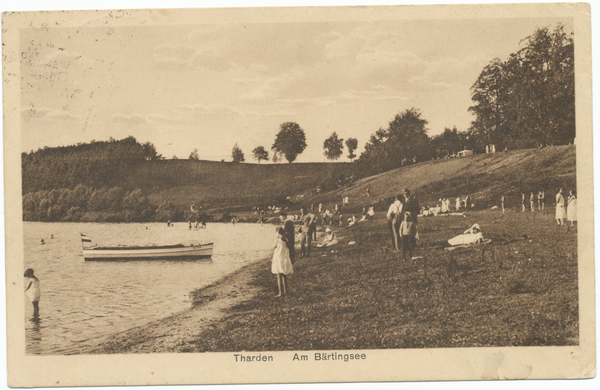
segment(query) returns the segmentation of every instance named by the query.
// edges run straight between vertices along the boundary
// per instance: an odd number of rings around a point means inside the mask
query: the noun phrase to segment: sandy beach
[[[214,324],[220,321],[226,316],[225,310],[253,298],[261,288],[250,284],[255,274],[268,267],[268,258],[249,265],[227,276],[210,286],[192,292],[193,307],[189,309],[157,321],[100,339],[96,345],[84,349],[79,353],[86,354],[176,352],[188,352],[188,344],[206,330],[210,330]]]

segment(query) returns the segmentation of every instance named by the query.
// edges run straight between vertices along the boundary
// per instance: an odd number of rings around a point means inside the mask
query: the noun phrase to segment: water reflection
[[[274,226],[249,224],[209,224],[207,229],[189,230],[184,223],[169,228],[162,224],[107,224],[33,223],[25,222],[24,226],[25,268],[33,268],[41,283],[42,296],[40,302],[43,321],[31,322],[32,306],[26,296],[26,354],[55,354],[76,353],[80,347],[93,343],[95,338],[118,333],[191,307],[190,292],[205,285],[211,284],[249,263],[270,256]],[[192,261],[153,261],[85,262],[82,255],[80,233],[84,233],[100,245],[136,245],[215,242],[212,260]],[[45,246],[39,245],[40,238],[47,238]]]

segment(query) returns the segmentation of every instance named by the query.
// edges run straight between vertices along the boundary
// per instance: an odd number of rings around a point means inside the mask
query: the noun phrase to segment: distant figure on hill
[[[388,224],[388,228],[390,232],[392,243],[392,248],[398,251],[400,243],[399,232],[401,221],[403,209],[403,204],[400,200],[404,198],[403,195],[397,195],[394,200],[394,201],[389,207],[387,213]]]
[[[505,197],[503,194],[501,198],[501,203],[502,211],[504,214],[505,210]]]
[[[323,204],[321,203],[319,203],[318,208],[318,212],[321,213],[323,212]]]
[[[525,196],[523,192],[521,194],[521,200],[522,206],[521,211],[524,212],[525,212]]]
[[[24,277],[29,279],[26,282],[25,294],[29,299],[33,306],[34,311],[33,315],[34,319],[39,317],[39,301],[41,296],[40,283],[39,279],[34,275],[34,269],[29,268],[24,272]]]
[[[399,236],[401,237],[401,241],[403,256],[403,260],[407,261],[406,257],[406,253],[409,252],[409,258],[412,259],[413,255],[413,251],[416,245],[416,241],[415,237],[417,232],[415,221],[414,223],[411,213],[407,211],[404,215],[404,221],[402,221],[399,230]]]
[[[461,202],[460,197],[458,197],[456,198],[455,207],[457,212],[460,211],[461,206]]]
[[[571,222],[571,226],[574,226],[574,223],[577,222],[577,203],[576,194],[574,190],[570,190],[569,195],[567,199],[567,219]]]
[[[302,257],[306,256],[310,256],[311,245],[312,239],[310,230],[315,218],[314,214],[310,213],[306,214],[306,208],[301,206],[301,211],[302,231],[300,240],[301,244],[301,255]]]
[[[544,192],[540,190],[538,194],[538,208],[540,211],[544,210],[545,206],[545,196]]]
[[[534,212],[535,210],[535,196],[533,192],[531,192],[530,197],[530,202],[531,212]]]
[[[557,222],[557,226],[561,226],[564,225],[564,219],[566,218],[565,207],[564,202],[565,204],[564,198],[562,194],[564,189],[560,188],[558,194],[557,192],[556,197],[555,208],[556,206],[555,214],[555,218]]]
[[[281,297],[287,293],[287,275],[293,274],[293,268],[289,253],[288,246],[286,240],[284,228],[277,228],[276,231],[274,246],[275,249],[272,261],[271,272],[277,275],[278,287],[279,293],[276,297]]]
[[[280,221],[284,223],[283,229],[284,229],[285,236],[291,262],[293,265],[295,262],[295,229],[294,224],[290,217],[288,216],[286,212],[280,212]]]
[[[366,193],[367,198],[371,197],[370,196],[370,188],[368,187],[367,186]]]

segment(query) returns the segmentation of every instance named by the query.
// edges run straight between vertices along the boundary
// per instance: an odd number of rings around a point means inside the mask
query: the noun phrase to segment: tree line
[[[431,137],[427,135],[427,120],[423,118],[419,109],[413,107],[395,116],[386,129],[380,128],[371,135],[356,163],[359,176],[367,176],[419,161],[453,156],[464,148],[479,153],[485,152],[487,145],[495,145],[495,150],[531,148],[537,146],[566,144],[574,142],[575,134],[574,77],[574,49],[573,34],[565,33],[563,24],[559,24],[552,30],[548,27],[540,28],[522,40],[523,47],[504,61],[494,58],[483,70],[471,88],[472,106],[468,109],[475,117],[467,131],[459,131],[456,127],[444,129],[442,133]],[[274,163],[284,158],[291,163],[307,147],[304,132],[295,122],[286,122],[280,126],[280,130],[272,147]],[[334,131],[323,143],[324,156],[331,161],[339,159],[343,153],[344,140]],[[356,138],[348,138],[345,144],[348,150],[348,158],[354,162],[358,142]],[[269,152],[261,145],[252,150],[253,158],[258,161],[269,159]],[[232,151],[232,161],[237,162],[245,161],[243,152],[236,143]]]

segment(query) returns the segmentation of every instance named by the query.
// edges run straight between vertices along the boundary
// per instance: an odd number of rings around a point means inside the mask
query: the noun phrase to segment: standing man
[[[420,206],[413,194],[412,196],[410,191],[407,187],[405,190],[405,199],[403,211],[402,220],[405,220],[406,218],[405,214],[408,212],[410,213],[413,224],[415,228],[415,235],[410,236],[412,241],[412,248],[416,248],[416,238],[419,238],[417,227],[418,221],[418,217],[417,217],[420,212]]]
[[[541,211],[545,210],[544,209],[544,192],[540,190],[538,194],[538,209]]]
[[[366,192],[367,198],[371,197],[370,196],[370,189],[371,188],[367,187]]]
[[[405,200],[403,210],[403,214],[410,212],[414,224],[417,225],[417,216],[420,212],[420,206],[418,202],[414,196],[413,196],[407,187],[405,190]],[[404,220],[404,215],[403,215],[402,220]]]
[[[290,217],[288,216],[286,212],[281,212],[279,218],[284,224],[284,228],[286,241],[286,245],[289,251],[290,259],[293,265],[295,261],[295,229],[294,224]]]
[[[525,212],[525,196],[523,192],[521,193],[522,207],[522,212]]]
[[[304,205],[301,209],[301,217],[302,227],[301,240],[301,256],[310,256],[310,252],[312,239],[311,234],[312,236],[311,226],[314,222],[315,218],[314,214],[310,213],[307,214]]]
[[[391,233],[392,244],[392,248],[398,251],[399,249],[399,229],[403,215],[403,205],[401,201],[402,195],[397,195],[395,198],[393,203],[389,206],[387,214],[388,223],[388,227]]]

